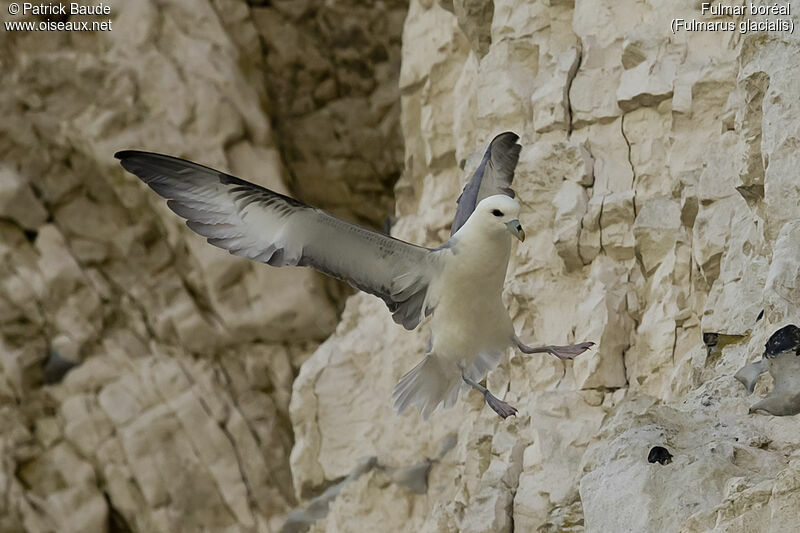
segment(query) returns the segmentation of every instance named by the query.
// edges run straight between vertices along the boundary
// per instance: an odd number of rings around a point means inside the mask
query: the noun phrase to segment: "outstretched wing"
[[[439,271],[438,252],[407,243],[343,220],[291,198],[227,174],[184,160],[160,154],[136,151],[123,151],[115,154],[125,169],[138,177],[160,195],[168,200],[167,204],[170,209],[187,220],[188,228],[207,238],[208,242],[233,254],[274,266],[310,266],[321,272],[344,281],[361,290],[382,298],[393,314],[394,321],[411,330],[432,310],[426,300],[429,284]]]
[[[479,202],[488,196],[503,194],[514,198],[515,194],[511,187],[514,176],[514,171],[518,161],[521,148],[516,142],[520,137],[512,132],[505,132],[496,136],[489,145],[479,166],[457,200],[458,206],[451,228],[451,236],[466,222]]]

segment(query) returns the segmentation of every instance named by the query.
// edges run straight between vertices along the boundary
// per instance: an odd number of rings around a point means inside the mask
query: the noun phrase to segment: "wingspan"
[[[207,238],[208,242],[233,254],[274,266],[310,266],[323,273],[342,280],[359,289],[382,298],[392,312],[394,321],[411,330],[432,310],[433,303],[428,300],[428,287],[440,270],[441,261],[439,252],[407,243],[343,220],[296,200],[238,178],[186,160],[149,152],[123,151],[115,154],[125,169],[138,177],[160,195],[168,200],[167,205],[174,212],[187,220],[188,228]]]
[[[511,188],[515,168],[518,162],[521,146],[517,142],[519,136],[512,132],[505,132],[496,136],[489,145],[479,166],[457,200],[458,206],[451,228],[451,235],[455,234],[470,216],[479,202],[488,196],[503,194],[515,198],[515,193]]]

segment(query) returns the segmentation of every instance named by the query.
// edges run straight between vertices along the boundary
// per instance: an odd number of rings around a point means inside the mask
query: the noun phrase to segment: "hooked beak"
[[[511,234],[518,238],[523,243],[525,239],[525,233],[518,219],[515,219],[508,222],[507,226]]]

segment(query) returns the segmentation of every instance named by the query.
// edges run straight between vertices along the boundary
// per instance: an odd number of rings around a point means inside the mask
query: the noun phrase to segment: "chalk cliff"
[[[769,334],[789,323],[800,324],[800,44],[790,33],[671,32],[671,19],[702,17],[694,5],[678,2],[523,0],[300,1],[112,2],[114,31],[95,34],[4,33],[0,45],[0,339],[0,532],[352,531],[492,532],[503,531],[795,531],[800,494],[800,428],[797,418],[750,414],[748,408],[772,388],[770,376],[762,377],[751,397],[733,375],[760,357]],[[414,411],[397,418],[391,410],[391,387],[421,358],[428,332],[404,332],[375,297],[353,294],[305,269],[276,270],[231,257],[190,233],[159,199],[112,160],[117,148],[143,148],[187,157],[286,192],[376,228],[395,215],[394,236],[433,246],[446,240],[459,191],[493,135],[509,129],[520,134],[523,147],[515,181],[528,240],[514,248],[505,298],[520,336],[527,344],[596,341],[599,347],[571,362],[516,353],[488,377],[489,388],[521,411],[503,422],[474,393],[425,422]]]

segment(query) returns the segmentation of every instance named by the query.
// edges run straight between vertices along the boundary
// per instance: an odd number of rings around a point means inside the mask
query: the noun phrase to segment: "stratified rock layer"
[[[402,25],[407,8],[407,0],[277,0],[252,7],[253,20],[264,44],[266,89],[270,99],[269,111],[276,127],[275,139],[290,175],[293,191],[309,203],[378,227],[393,213],[392,189],[402,170],[403,140],[399,122],[400,106],[397,89]]]

